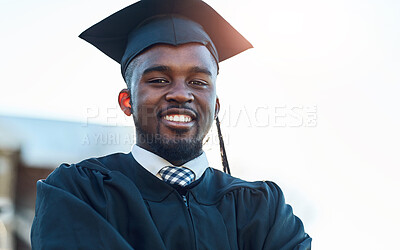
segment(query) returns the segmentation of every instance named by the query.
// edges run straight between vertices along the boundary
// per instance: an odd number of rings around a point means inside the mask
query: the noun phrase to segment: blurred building
[[[22,117],[0,116],[0,250],[23,249],[30,249],[30,229],[34,214],[36,194],[36,184],[37,180],[46,178],[49,173],[62,163],[75,163],[87,158],[105,155],[115,152],[128,152],[134,141],[134,128],[127,126],[108,126],[96,124],[87,124],[75,122],[50,120]]]

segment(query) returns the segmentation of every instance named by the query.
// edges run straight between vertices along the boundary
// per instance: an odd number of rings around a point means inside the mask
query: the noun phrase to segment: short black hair
[[[138,57],[134,57],[128,65],[126,70],[124,76],[123,76],[128,89],[131,90],[132,84],[132,77],[134,68],[139,64],[139,62]]]

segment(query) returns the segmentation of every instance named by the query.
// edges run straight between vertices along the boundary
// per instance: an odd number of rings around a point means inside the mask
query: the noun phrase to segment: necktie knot
[[[166,166],[159,171],[159,173],[162,179],[166,182],[173,185],[185,186],[189,184],[194,180],[195,176],[194,172],[187,168],[183,167]]]

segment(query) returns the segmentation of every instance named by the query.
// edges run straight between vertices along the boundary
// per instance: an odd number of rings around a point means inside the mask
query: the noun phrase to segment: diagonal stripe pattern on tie
[[[191,183],[194,180],[195,176],[194,172],[187,168],[181,167],[166,166],[159,171],[159,173],[162,179],[166,182],[170,184],[182,186],[182,187],[187,185]]]

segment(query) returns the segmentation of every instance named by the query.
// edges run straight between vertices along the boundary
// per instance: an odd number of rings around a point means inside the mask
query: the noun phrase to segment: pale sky
[[[249,180],[271,180],[279,184],[297,215],[303,220],[306,230],[313,238],[313,249],[393,249],[397,247],[400,221],[399,175],[400,120],[398,108],[400,104],[400,2],[393,0],[338,0],[334,1],[308,0],[213,0],[208,2],[256,47],[220,64],[218,91],[222,107],[222,129],[227,141],[226,145],[233,175]],[[125,119],[117,107],[117,94],[124,86],[119,65],[79,38],[81,31],[132,2],[119,0],[107,1],[21,1],[1,0],[0,17],[1,43],[0,114],[8,114],[119,125],[131,124],[131,119]],[[216,138],[213,136],[205,147],[213,166],[220,167]]]

